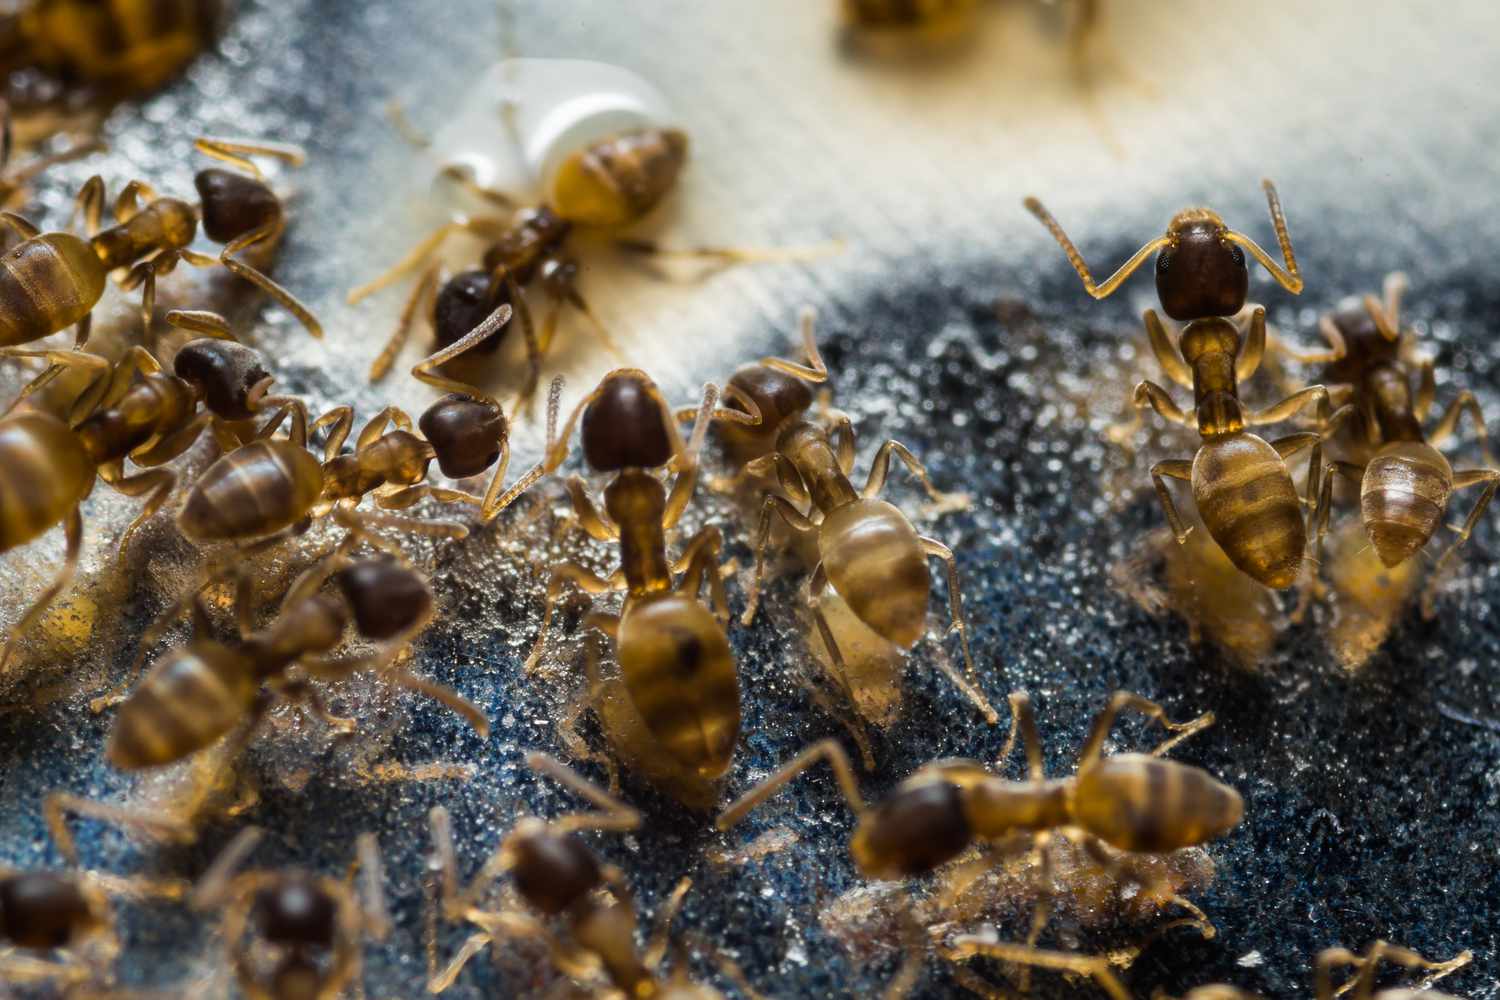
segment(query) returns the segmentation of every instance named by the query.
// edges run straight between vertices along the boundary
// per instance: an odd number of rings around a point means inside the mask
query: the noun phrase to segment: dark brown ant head
[[[174,373],[196,389],[207,407],[215,416],[228,421],[251,419],[258,411],[259,402],[274,381],[258,351],[231,340],[211,338],[202,338],[191,341],[179,350],[173,362]]]
[[[456,393],[441,398],[424,412],[418,422],[419,429],[435,451],[442,472],[446,477],[458,479],[479,474],[496,462],[508,437],[508,422],[501,408],[491,402]]]
[[[65,947],[99,924],[99,918],[74,879],[57,872],[17,873],[0,880],[0,937],[19,947],[42,950]]]
[[[450,346],[479,326],[501,303],[509,303],[510,297],[504,281],[492,280],[491,273],[483,270],[472,270],[458,273],[441,287],[434,302],[434,334],[438,349]],[[464,357],[492,355],[505,339],[503,330],[474,346]]]
[[[1182,322],[1208,317],[1234,315],[1244,306],[1248,292],[1248,268],[1243,248],[1227,238],[1228,230],[1218,215],[1207,209],[1190,209],[1178,214],[1168,227],[1169,244],[1159,252],[1156,263],[1156,281],[1159,298],[1164,311],[1173,319]]]
[[[253,904],[254,921],[259,933],[267,942],[286,948],[327,948],[332,946],[336,935],[338,917],[336,901],[322,889],[314,878],[304,875],[284,875],[272,885],[257,892]]]
[[[194,183],[199,195],[204,233],[214,242],[224,244],[253,231],[276,222],[282,214],[281,202],[270,188],[260,180],[238,172],[210,167],[195,174]]]
[[[635,369],[619,369],[606,375],[594,400],[589,403],[582,416],[581,434],[586,461],[594,471],[613,472],[628,468],[660,468],[672,460],[674,452],[674,439],[669,429],[670,414],[666,413],[657,387],[645,373]]]
[[[971,842],[971,830],[958,788],[946,782],[939,781],[898,788],[888,799],[861,818],[851,841],[851,851],[862,872],[872,878],[899,878],[927,872],[960,854]]]
[[[1329,382],[1358,383],[1368,369],[1378,364],[1394,364],[1400,360],[1400,341],[1386,339],[1368,308],[1359,305],[1341,309],[1332,315],[1332,321],[1344,338],[1347,347],[1345,357],[1328,365],[1324,373],[1324,380]]]
[[[549,916],[561,913],[602,883],[603,877],[598,859],[576,833],[556,834],[540,825],[534,829],[519,829],[512,845],[514,856],[514,877],[518,889],[528,902]]]
[[[389,558],[377,558],[358,562],[334,574],[333,581],[344,596],[353,615],[356,628],[362,636],[375,640],[389,639],[414,629],[430,617],[433,603],[432,593],[425,580],[416,572]]]
[[[789,418],[803,415],[813,404],[813,393],[809,384],[804,380],[761,364],[751,364],[740,367],[731,377],[728,385],[750,399],[758,407],[761,418],[760,430],[773,431]],[[727,395],[725,407],[748,413],[744,405],[732,395]]]

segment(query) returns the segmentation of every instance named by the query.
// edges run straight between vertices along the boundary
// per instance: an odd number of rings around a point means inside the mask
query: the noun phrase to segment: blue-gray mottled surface
[[[797,303],[817,301],[836,400],[856,416],[864,461],[886,435],[910,444],[945,488],[970,490],[978,507],[926,526],[958,552],[975,649],[993,700],[1022,685],[1036,697],[1051,772],[1065,774],[1091,714],[1120,686],[1160,698],[1176,718],[1214,709],[1220,723],[1177,752],[1235,785],[1247,798],[1244,825],[1211,848],[1220,876],[1197,900],[1219,927],[1213,942],[1178,934],[1148,950],[1128,975],[1137,995],[1227,980],[1275,997],[1306,993],[1317,949],[1387,937],[1441,958],[1470,947],[1476,963],[1444,986],[1462,996],[1497,997],[1497,797],[1500,793],[1496,534],[1487,520],[1466,551],[1460,579],[1429,623],[1411,608],[1362,672],[1347,673],[1326,649],[1327,609],[1284,633],[1259,671],[1236,669],[1210,647],[1193,648],[1178,618],[1150,616],[1110,584],[1109,571],[1161,517],[1148,491],[1110,492],[1124,470],[1143,486],[1148,455],[1132,460],[1100,438],[1115,413],[1080,404],[1101,372],[1123,377],[1122,345],[1137,345],[1137,298],[1091,304],[1055,249],[1022,213],[1004,161],[974,165],[964,141],[995,143],[987,128],[1039,128],[1005,102],[1049,99],[1013,88],[965,110],[948,103],[930,126],[951,139],[896,200],[850,215],[871,181],[823,160],[844,109],[797,90],[797,61],[831,60],[822,23],[784,29],[803,48],[748,50],[735,37],[741,4],[678,21],[685,7],[518,3],[514,35],[526,54],[595,56],[633,65],[682,94],[711,49],[724,74],[749,77],[756,91],[708,82],[693,125],[705,176],[743,144],[782,148],[777,175],[735,219],[768,213],[755,239],[784,243],[845,234],[854,248],[844,264],[732,274],[711,288],[669,289],[700,312],[656,312],[656,323],[701,331],[713,315],[715,348],[687,358],[673,337],[632,341],[634,363],[667,368],[673,394],[787,341]],[[1235,66],[1297,134],[1207,111],[1201,135],[1166,116],[1147,145],[1131,145],[1131,117],[1115,116],[1129,159],[1115,162],[1087,128],[1029,159],[1013,148],[1017,174],[1053,202],[1093,185],[1091,208],[1053,204],[1094,261],[1120,261],[1182,204],[1206,197],[1234,223],[1264,233],[1254,182],[1263,168],[1279,179],[1310,289],[1297,305],[1265,282],[1254,287],[1284,327],[1310,332],[1312,311],[1376,286],[1393,266],[1412,272],[1409,316],[1435,336],[1443,402],[1464,386],[1496,401],[1495,199],[1490,155],[1500,118],[1464,75],[1496,38],[1488,11],[1440,8],[1404,63],[1354,7],[1307,20],[1322,41],[1286,53],[1292,14],[1255,7],[1276,38],[1243,45],[1306,88],[1297,99],[1262,65]],[[223,48],[167,94],[111,119],[116,155],[168,187],[187,183],[186,147],[194,132],[265,133],[309,146],[294,229],[278,274],[334,316],[328,348],[310,349],[283,316],[263,333],[286,387],[371,408],[383,397],[359,378],[390,313],[341,311],[337,293],[410,242],[418,228],[398,201],[413,189],[379,109],[398,94],[421,125],[501,47],[493,7],[476,1],[450,4],[244,3]],[[472,762],[471,781],[360,783],[349,775],[355,751],[327,747],[316,732],[269,734],[249,760],[262,800],[246,817],[275,833],[256,859],[340,871],[360,830],[379,834],[398,931],[366,954],[370,996],[421,994],[420,881],[430,806],[450,807],[468,871],[523,812],[560,813],[569,800],[526,775],[522,751],[558,748],[553,728],[571,684],[527,682],[519,666],[536,625],[545,562],[579,545],[570,535],[539,547],[510,516],[500,529],[426,556],[439,582],[443,616],[419,643],[419,663],[484,706],[496,724],[487,743],[432,706],[398,698],[383,760]],[[624,869],[649,909],[686,873],[697,880],[678,922],[735,956],[763,994],[796,997],[870,994],[896,967],[852,959],[818,921],[823,906],[859,883],[845,847],[852,822],[825,776],[789,792],[729,838],[629,780],[625,794],[648,814],[644,831],[595,843]],[[0,859],[56,864],[36,807],[47,788],[111,797],[132,787],[99,759],[107,724],[71,696],[0,718]],[[791,624],[792,581],[781,582],[757,626],[731,630],[744,681],[744,736],[729,783],[735,792],[816,737],[844,733],[790,678],[807,660]],[[1001,742],[933,670],[931,642],[914,653],[902,719],[876,741],[875,794],[936,756],[992,756]],[[120,977],[131,987],[168,989],[216,960],[208,930],[171,908],[132,909]],[[153,850],[79,823],[85,862],[109,870],[200,871],[236,825],[212,825],[193,850]],[[776,825],[796,831],[797,845],[742,868],[715,866],[704,855]],[[525,993],[525,963],[500,970],[481,956],[449,994],[458,997]],[[144,581],[176,580],[164,567],[184,554],[164,522],[131,566],[98,571]],[[1387,72],[1420,74],[1423,85],[1389,90],[1390,122],[1343,115]],[[1179,86],[1163,56],[1149,66],[1156,108],[1212,106],[1203,89]],[[157,587],[125,586],[124,622],[138,624],[162,605]],[[1143,30],[1118,17],[1128,52],[1144,31],[1217,14],[1217,7],[1186,7]],[[115,656],[96,644],[69,666],[104,667],[134,651],[126,641]],[[956,988],[933,962],[915,992],[936,997]],[[723,504],[714,509],[745,560],[745,528]],[[810,5],[786,3],[761,14],[797,26]],[[1073,988],[1042,974],[1036,995],[1072,995]],[[582,654],[575,639],[559,641],[554,661]],[[902,84],[871,71],[885,101]],[[1121,729],[1120,747],[1150,738],[1134,726]],[[31,592],[8,580],[7,607]],[[890,149],[902,169],[922,151]],[[724,238],[698,218],[694,238]],[[705,182],[696,195],[736,196]],[[783,82],[766,60],[792,63]]]

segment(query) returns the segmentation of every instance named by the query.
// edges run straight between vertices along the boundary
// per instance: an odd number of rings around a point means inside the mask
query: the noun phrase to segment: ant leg
[[[1182,740],[1212,725],[1215,720],[1214,713],[1210,711],[1184,723],[1171,722],[1161,705],[1132,692],[1116,691],[1106,706],[1096,717],[1079,756],[1078,772],[1082,773],[1095,764],[1101,756],[1104,742],[1119,713],[1128,708],[1154,719],[1175,735],[1151,751],[1151,756],[1160,756]]]
[[[1036,783],[1044,779],[1044,766],[1043,749],[1035,719],[1034,709],[1028,693],[1024,691],[1014,691],[1008,697],[1012,718],[1011,728],[1001,752],[996,758],[995,769],[1002,772],[1005,761],[1010,757],[1019,732],[1028,762],[1028,779]]]
[[[1267,338],[1265,311],[1262,306],[1255,306],[1251,313],[1247,332],[1235,363],[1235,376],[1237,381],[1242,382],[1251,378],[1261,365],[1265,353]]]
[[[394,425],[398,430],[411,431],[413,426],[411,419],[407,413],[398,406],[387,406],[372,417],[362,429],[356,440],[356,449],[362,449],[372,444],[384,434],[388,425]],[[338,407],[337,410],[341,410],[345,407]]]
[[[503,229],[505,225],[504,221],[493,217],[466,218],[460,217],[442,225],[420,241],[399,261],[388,270],[369,282],[349,291],[346,300],[348,304],[353,305],[393,284],[422,265],[452,235],[462,232],[480,236]]]
[[[1438,560],[1424,589],[1422,600],[1423,617],[1430,619],[1435,615],[1435,603],[1438,586],[1442,582],[1444,573],[1459,549],[1468,539],[1478,521],[1492,501],[1500,484],[1500,471],[1489,469],[1478,469],[1455,473],[1453,481],[1454,491],[1484,483],[1484,489],[1458,532],[1458,537]]]
[[[464,491],[424,484],[418,484],[377,496],[375,502],[382,510],[404,510],[429,497],[443,504],[461,503],[476,507],[482,506],[483,501],[481,497]]]
[[[505,492],[501,491],[511,454],[508,439],[501,441],[500,454],[495,473],[481,503],[481,519],[485,524],[491,521],[514,502],[550,471],[545,457],[521,476]],[[553,438],[556,427],[560,397],[563,383],[561,377],[553,379],[548,396],[547,438],[549,442]],[[499,402],[491,401],[498,411]]]
[[[193,145],[197,151],[212,158],[232,164],[249,173],[260,181],[265,177],[248,155],[263,155],[279,159],[295,167],[300,167],[306,160],[305,150],[293,145],[204,136],[196,139]]]
[[[565,586],[570,583],[589,594],[600,594],[625,588],[625,578],[622,570],[617,570],[607,579],[601,578],[585,567],[568,560],[554,567],[548,585],[542,622],[532,650],[523,667],[525,673],[530,674],[535,670],[544,649],[554,610]]]
[[[790,502],[779,496],[769,495],[765,499],[757,535],[756,550],[756,567],[752,584],[747,595],[747,606],[741,617],[741,624],[748,627],[753,621],[758,607],[760,591],[763,579],[765,559],[770,540],[773,514],[778,515],[791,531],[802,534],[817,530],[816,524],[794,507]]]
[[[643,963],[648,970],[656,970],[664,959],[668,949],[671,924],[680,911],[685,897],[693,883],[690,877],[682,877],[667,898],[659,906],[653,921],[653,926],[642,955]]]
[[[1088,267],[1073,243],[1053,217],[1036,197],[1027,197],[1023,204],[1048,230],[1063,250],[1068,260],[1082,280],[1086,292],[1095,299],[1102,299],[1111,294],[1154,253],[1170,244],[1170,239],[1164,235],[1146,243],[1109,278],[1101,285],[1096,285]]]
[[[1193,388],[1193,376],[1178,347],[1171,339],[1154,309],[1146,309],[1143,315],[1143,319],[1152,352],[1167,377],[1173,382],[1185,388]]]
[[[1285,421],[1298,414],[1310,404],[1316,402],[1318,406],[1317,414],[1320,424],[1326,424],[1330,415],[1329,393],[1324,385],[1313,385],[1304,388],[1274,404],[1261,410],[1248,413],[1246,417],[1246,425],[1257,426]]]
[[[1169,393],[1161,386],[1149,380],[1144,380],[1135,387],[1131,403],[1138,410],[1149,406],[1161,417],[1169,422],[1185,426],[1194,426],[1197,422],[1197,411],[1184,412],[1172,399]]]
[[[1332,494],[1334,474],[1348,474],[1343,467],[1356,469],[1355,483],[1362,481],[1363,468],[1342,462],[1331,462],[1324,476],[1317,500],[1310,514],[1309,532],[1312,555],[1306,560],[1307,572],[1299,587],[1298,600],[1288,619],[1296,625],[1304,619],[1315,592],[1321,592],[1320,573],[1324,555],[1325,539],[1332,507]]]
[[[285,224],[278,218],[232,240],[221,249],[217,262],[232,273],[258,287],[294,316],[313,338],[322,339],[323,327],[310,310],[289,291],[258,269],[236,256],[261,241],[278,239]],[[209,266],[201,255],[184,255],[184,259],[196,266]],[[212,263],[212,258],[205,259]]]
[[[1306,500],[1316,508],[1320,493],[1322,474],[1322,448],[1324,435],[1317,432],[1300,432],[1269,442],[1284,462],[1304,449],[1311,448],[1307,477]],[[1348,410],[1341,410],[1339,416],[1341,421],[1343,416]]]
[[[963,617],[961,591],[955,557],[951,549],[934,539],[923,536],[918,538],[926,555],[942,560],[946,564],[949,591],[948,598],[950,614],[950,631],[959,634],[965,667],[964,672],[970,689],[964,692],[992,725],[998,724],[998,715],[983,693],[980,679],[974,664],[969,642],[968,629]]]
[[[588,493],[586,484],[581,476],[575,475],[569,478],[566,484],[575,513],[586,533],[592,538],[599,541],[610,541],[619,537],[619,529],[604,516],[600,514],[594,502]]]
[[[66,821],[67,814],[89,817],[114,826],[137,829],[159,840],[181,844],[192,843],[197,837],[191,826],[179,820],[167,819],[146,810],[108,804],[64,792],[52,792],[47,795],[43,804],[44,820],[59,851],[70,864],[78,865],[78,857],[76,843]]]
[[[164,504],[177,482],[177,474],[170,469],[155,468],[128,477],[104,480],[115,490],[128,497],[137,497],[149,494],[140,511],[121,535],[118,545],[118,553],[121,560],[125,559],[130,540],[143,523],[155,514]],[[123,462],[116,464],[116,470],[122,470]]]
[[[1166,477],[1190,483],[1192,478],[1192,462],[1184,460],[1164,460],[1153,465],[1150,474],[1160,503],[1177,542],[1184,545],[1191,529],[1182,522],[1165,482]]]
[[[8,636],[0,656],[0,675],[7,670],[17,647],[26,634],[41,618],[52,603],[71,581],[77,567],[82,546],[83,522],[80,508],[76,506],[67,515],[65,523],[66,547],[63,565],[52,582],[26,611]]]
[[[1468,414],[1474,427],[1475,436],[1481,448],[1486,464],[1495,465],[1496,460],[1490,449],[1489,439],[1482,411],[1473,393],[1466,389],[1459,393],[1442,415],[1427,438],[1429,444],[1436,446],[1447,439],[1455,433],[1464,414]]]
[[[81,215],[84,221],[86,234],[91,238],[98,234],[101,228],[103,207],[106,195],[104,181],[98,173],[87,179],[75,196],[73,212],[68,224],[70,229],[76,218]]]
[[[856,442],[851,417],[843,410],[830,410],[827,415],[829,426],[829,436],[834,446],[835,454],[840,470],[847,476],[852,474],[855,461]]]
[[[339,455],[352,427],[354,416],[353,407],[346,405],[339,405],[319,416],[309,427],[309,433],[314,434],[325,427],[329,428],[323,451],[324,462],[330,461]]]
[[[567,814],[552,821],[549,825],[561,832],[596,830],[623,832],[638,829],[643,822],[639,811],[611,795],[550,755],[539,752],[529,752],[525,758],[528,767],[536,773],[551,778],[598,807],[600,812]]]
[[[408,340],[417,315],[423,304],[428,301],[436,290],[441,269],[441,263],[434,263],[425,271],[405,303],[399,316],[397,325],[390,338],[370,366],[368,378],[372,382],[380,381],[390,370],[396,357]]]
[[[476,705],[447,686],[419,677],[404,670],[384,670],[384,676],[398,686],[426,696],[436,701],[466,721],[482,739],[488,739],[490,729],[488,716]]]
[[[975,957],[987,957],[1025,966],[1039,967],[1089,976],[1115,1000],[1132,1000],[1128,991],[1113,971],[1110,963],[1107,959],[1041,949],[1012,943],[996,942],[972,935],[960,935],[953,940],[953,944],[940,952],[945,959],[958,963],[965,962]]]
[[[713,609],[722,624],[727,625],[730,613],[724,588],[722,575],[717,571],[722,554],[722,533],[716,525],[708,525],[701,529],[690,541],[672,567],[672,572],[684,574],[677,589],[679,593],[690,594],[696,599],[700,592],[704,577],[708,579]]]
[[[131,461],[136,465],[144,468],[161,465],[178,457],[188,450],[211,424],[214,416],[206,410],[196,415],[186,426],[154,443],[144,451],[130,455]]]
[[[1364,955],[1357,955],[1342,947],[1327,948],[1318,954],[1315,964],[1315,987],[1317,1000],[1331,1000],[1352,987],[1356,1000],[1367,1000],[1373,991],[1376,969],[1381,960],[1390,961],[1410,969],[1426,969],[1434,972],[1419,983],[1418,990],[1426,990],[1434,983],[1468,964],[1472,959],[1472,953],[1468,949],[1446,962],[1434,962],[1413,951],[1378,939],[1367,950]],[[1332,985],[1332,969],[1343,965],[1355,966],[1359,970],[1354,980],[1337,990]]]
[[[488,394],[467,383],[442,375],[437,369],[503,330],[514,312],[509,304],[502,303],[477,326],[458,340],[424,359],[410,369],[413,377],[442,391],[466,395],[499,407],[498,401]]]
[[[1325,315],[1319,319],[1318,330],[1328,345],[1327,349],[1319,350],[1296,346],[1285,340],[1277,338],[1276,348],[1279,353],[1292,360],[1304,364],[1318,364],[1335,362],[1347,356],[1347,347],[1345,339],[1331,316]]]
[[[826,761],[833,770],[838,786],[851,810],[857,816],[863,816],[868,808],[859,790],[849,758],[840,745],[832,739],[825,739],[807,748],[768,777],[745,793],[722,812],[716,820],[717,829],[724,831],[737,824],[751,811],[804,771],[820,760]]]
[[[721,267],[744,263],[786,263],[807,261],[843,253],[845,246],[843,239],[835,239],[822,244],[800,247],[773,247],[765,248],[724,246],[720,247],[706,246],[682,248],[678,247],[664,247],[654,241],[623,238],[614,241],[617,248],[625,252],[662,258],[695,259],[717,262]]]
[[[971,497],[962,493],[942,493],[933,485],[923,464],[903,444],[893,439],[887,439],[879,448],[872,462],[871,469],[862,493],[866,499],[876,498],[884,487],[887,477],[891,454],[896,455],[919,481],[933,503],[941,509],[956,510],[967,509],[971,504]]]
[[[78,350],[61,351],[49,350],[35,350],[10,347],[0,349],[0,357],[38,358],[46,362],[46,369],[21,389],[12,407],[52,382],[67,367],[82,367],[97,371],[96,380],[74,406],[82,413],[89,412],[98,405],[98,392],[108,391],[108,383],[103,383],[104,387],[96,391],[92,386],[111,374],[111,363],[101,356]],[[89,410],[83,410],[84,399],[88,399]]]
[[[828,375],[828,369],[821,356],[816,343],[815,330],[817,314],[814,306],[804,305],[799,311],[799,327],[807,365],[802,365],[779,357],[763,357],[759,363],[765,367],[813,383],[826,382]]]

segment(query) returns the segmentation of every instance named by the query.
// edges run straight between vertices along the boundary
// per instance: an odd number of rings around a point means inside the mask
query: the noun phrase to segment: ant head
[[[225,420],[236,421],[250,419],[258,412],[259,402],[274,380],[265,367],[261,355],[253,349],[231,340],[212,338],[200,338],[187,343],[177,353],[172,364],[175,375],[192,385],[202,398],[206,407],[216,416]]]
[[[333,580],[344,596],[353,615],[356,627],[361,636],[374,640],[385,640],[414,629],[431,615],[433,600],[432,593],[425,580],[416,572],[389,558],[377,558],[358,562],[334,574]]]
[[[607,375],[582,415],[581,435],[586,460],[591,468],[600,472],[613,472],[628,468],[659,468],[671,461],[674,455],[674,436],[669,427],[671,417],[655,384],[645,373],[635,369],[618,369]]]
[[[492,280],[491,272],[483,270],[472,270],[459,273],[445,283],[439,291],[434,302],[434,333],[438,349],[448,347],[476,328],[500,305],[511,301],[505,282]],[[493,354],[505,339],[503,331],[497,335],[489,337],[467,352],[466,358]]]
[[[1208,317],[1234,315],[1244,306],[1248,292],[1248,268],[1244,250],[1228,238],[1228,230],[1218,215],[1207,209],[1190,209],[1178,214],[1167,228],[1169,244],[1159,252],[1156,264],[1157,291],[1164,311],[1173,319],[1182,322]]]
[[[971,832],[959,790],[947,781],[932,781],[897,789],[889,798],[860,819],[851,843],[851,850],[862,873],[873,878],[900,878],[927,872],[960,854],[971,842]]]
[[[813,404],[813,391],[805,380],[761,364],[751,364],[740,367],[731,377],[728,384],[754,402],[761,416],[760,430],[774,430],[791,417],[803,415]],[[742,412],[749,412],[731,395],[726,398],[725,406]]]
[[[419,429],[435,451],[441,470],[445,476],[458,479],[479,474],[496,462],[508,437],[508,423],[502,409],[494,403],[463,394],[454,393],[443,397],[426,410],[418,421]]]
[[[603,878],[598,859],[576,833],[558,834],[544,827],[524,832],[519,830],[511,845],[514,861],[513,872],[517,888],[529,903],[548,915],[561,913],[602,883]]]
[[[197,173],[193,181],[199,195],[204,233],[214,242],[224,244],[275,221],[282,215],[281,203],[273,191],[262,181],[238,172],[209,167]]]
[[[261,936],[272,944],[293,949],[309,947],[327,948],[332,946],[337,928],[337,904],[311,876],[298,874],[282,876],[271,886],[258,890],[253,901],[254,921]]]
[[[49,949],[67,946],[80,935],[98,925],[98,917],[74,879],[56,872],[32,872],[13,875],[0,881],[0,938],[23,948]]]

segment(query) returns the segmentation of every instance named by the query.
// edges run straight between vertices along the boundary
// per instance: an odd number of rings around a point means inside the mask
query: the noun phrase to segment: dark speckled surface
[[[1283,633],[1254,670],[1190,639],[1179,617],[1150,615],[1112,584],[1110,571],[1161,521],[1144,472],[1150,460],[1190,453],[1187,439],[1154,442],[1133,457],[1103,439],[1128,382],[1148,372],[1136,318],[1149,281],[1102,305],[1088,301],[1056,249],[1018,207],[1023,192],[1067,198],[1118,169],[1112,209],[1053,204],[1093,261],[1121,261],[1180,205],[1202,197],[1265,240],[1256,177],[1275,170],[1310,288],[1296,303],[1259,278],[1251,286],[1280,325],[1309,341],[1315,312],[1403,267],[1413,275],[1406,309],[1439,358],[1439,403],[1469,386],[1492,411],[1499,393],[1492,146],[1500,115],[1470,91],[1488,13],[1431,27],[1417,54],[1455,47],[1451,65],[1392,103],[1406,118],[1387,127],[1346,119],[1369,134],[1346,160],[1329,156],[1328,126],[1380,72],[1376,59],[1345,87],[1318,74],[1312,46],[1300,86],[1329,88],[1302,110],[1320,130],[1308,144],[1223,108],[1207,121],[1220,156],[1140,143],[1112,162],[1091,134],[1018,167],[1014,190],[993,161],[971,174],[959,140],[914,183],[909,148],[887,153],[896,194],[855,212],[881,172],[825,161],[841,105],[802,101],[794,81],[830,56],[823,22],[803,24],[803,4],[781,3],[758,36],[743,11],[667,5],[627,17],[605,4],[517,4],[521,50],[643,64],[675,94],[686,92],[710,52],[743,87],[713,83],[683,98],[700,145],[687,201],[731,192],[760,162],[728,168],[741,140],[789,147],[764,161],[774,178],[730,216],[767,243],[847,236],[855,249],[837,264],[734,273],[659,302],[628,350],[679,398],[736,363],[788,344],[795,306],[816,301],[835,400],[856,417],[862,470],[881,440],[894,435],[923,457],[940,487],[970,491],[976,507],[920,525],[957,551],[975,651],[993,701],[1022,686],[1035,698],[1050,774],[1066,774],[1090,719],[1116,687],[1160,699],[1176,719],[1213,709],[1220,722],[1176,752],[1241,790],[1246,822],[1210,849],[1219,878],[1194,898],[1219,928],[1212,942],[1181,932],[1147,950],[1127,976],[1137,996],[1226,980],[1275,998],[1307,993],[1317,950],[1387,937],[1439,958],[1472,948],[1475,964],[1443,985],[1459,996],[1498,997],[1500,735],[1497,535],[1485,520],[1430,622],[1410,607],[1363,670],[1348,672],[1328,650],[1331,607]],[[200,872],[243,820],[274,832],[255,858],[341,872],[360,830],[380,836],[397,933],[367,951],[366,990],[372,998],[422,995],[421,879],[429,808],[450,808],[468,872],[523,813],[554,815],[573,806],[566,794],[532,779],[521,762],[526,749],[560,750],[552,724],[572,698],[578,615],[568,616],[541,679],[522,676],[549,562],[578,552],[606,567],[611,556],[566,532],[548,538],[521,513],[455,547],[412,547],[437,580],[442,619],[418,642],[418,663],[484,706],[495,722],[488,742],[427,704],[354,686],[335,705],[359,714],[366,734],[349,746],[289,721],[260,740],[245,765],[261,802],[238,822],[211,824],[193,849],[156,849],[80,823],[85,863],[113,871]],[[379,116],[384,100],[399,94],[424,128],[440,120],[436,105],[498,50],[493,5],[362,3],[265,2],[244,3],[222,50],[166,95],[113,117],[110,180],[137,172],[185,185],[187,144],[196,130],[271,135],[309,146],[309,167],[292,176],[300,213],[278,273],[330,317],[330,341],[312,348],[282,315],[256,331],[288,388],[370,410],[391,397],[418,408],[428,396],[401,380],[371,391],[361,376],[395,305],[351,313],[339,295],[416,235],[412,165]],[[818,920],[823,907],[859,883],[846,849],[852,821],[825,774],[776,800],[728,837],[628,777],[624,792],[648,817],[638,835],[592,838],[652,909],[684,874],[696,880],[677,925],[733,955],[762,994],[781,997],[872,996],[897,964],[852,958]],[[99,755],[107,726],[66,683],[59,699],[0,717],[0,861],[55,864],[36,806],[51,787],[115,798],[142,787],[106,770]],[[728,787],[736,793],[813,739],[845,731],[811,704],[797,677],[808,669],[790,577],[777,583],[756,627],[731,629],[744,689],[743,738]],[[932,666],[931,639],[912,654],[900,720],[876,738],[872,796],[936,756],[992,757],[1002,743]],[[163,517],[128,567],[86,567],[85,582],[112,596],[94,643],[57,668],[84,674],[124,664],[139,626],[178,583],[184,549]],[[171,990],[210,975],[221,966],[209,926],[170,908],[130,909],[120,979],[131,988]],[[477,959],[448,996],[539,995],[548,976],[523,950]],[[470,780],[361,783],[356,765],[368,761],[471,763]],[[716,864],[707,855],[779,826],[797,833],[794,847],[740,867]],[[10,621],[35,584],[21,553],[7,557],[4,602]],[[952,101],[933,112],[934,132],[994,144]],[[731,504],[705,497],[700,514],[723,524],[744,566],[746,529]],[[1149,113],[1202,107],[1202,95],[1166,80]],[[1365,17],[1358,4],[1308,21],[1324,41]],[[104,551],[126,508],[96,495],[97,547]],[[1254,17],[1283,40],[1293,29],[1256,8],[1203,30],[1238,31]],[[46,186],[42,206],[60,214],[87,165]],[[958,987],[934,961],[913,994],[945,997]],[[1129,944],[1141,931],[1074,940],[1065,926],[1051,946]],[[1155,733],[1133,722],[1119,727],[1114,749],[1148,746]],[[1075,996],[1080,987],[1039,973],[1035,996]],[[1082,145],[1090,164],[1073,184],[1054,170]],[[723,239],[713,214],[688,218],[692,239]],[[783,81],[736,32],[790,61]],[[1397,149],[1388,140],[1414,118],[1430,136]],[[888,76],[871,79],[899,115],[912,113]],[[913,510],[921,498],[897,471],[892,496]],[[1151,30],[1121,18],[1126,50]],[[674,330],[706,338],[685,354]],[[1182,136],[1169,114],[1152,135]],[[463,940],[456,927],[442,936],[445,955]],[[1177,21],[1218,14],[1188,5]]]

